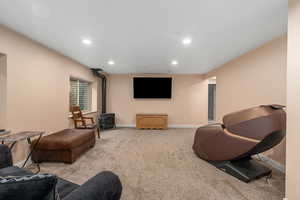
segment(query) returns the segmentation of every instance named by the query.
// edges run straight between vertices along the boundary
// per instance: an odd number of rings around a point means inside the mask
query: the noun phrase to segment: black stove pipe
[[[100,79],[102,80],[99,80],[99,84],[101,81],[102,85],[101,93],[102,95],[102,114],[106,113],[106,99],[107,93],[106,95],[107,85],[107,80],[106,76],[102,74],[103,70],[98,68],[93,68],[91,69],[94,75]],[[99,92],[100,94],[100,90],[99,88]]]

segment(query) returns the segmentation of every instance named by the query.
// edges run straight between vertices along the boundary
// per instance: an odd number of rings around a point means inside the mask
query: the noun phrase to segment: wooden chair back
[[[98,138],[100,138],[100,129],[98,125],[94,123],[94,121],[93,117],[84,117],[82,112],[79,106],[74,106],[70,108],[72,115],[72,120],[73,118],[75,128],[81,128],[87,129],[94,128],[94,129],[96,128],[98,134]],[[91,124],[85,122],[87,121],[84,120],[90,120]],[[93,126],[90,126],[91,125]]]
[[[85,121],[81,110],[79,106],[74,106],[72,107],[71,108],[72,118],[74,122],[75,128],[79,127],[78,126],[78,123],[81,123],[79,124],[85,126]]]

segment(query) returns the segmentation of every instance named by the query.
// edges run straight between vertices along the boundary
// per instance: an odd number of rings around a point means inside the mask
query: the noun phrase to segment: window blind
[[[86,111],[90,110],[90,83],[85,81],[77,80],[70,80],[70,106],[79,106],[81,110]]]
[[[89,107],[89,86],[90,84],[86,82],[79,81],[79,105],[82,111],[83,110],[90,110]]]

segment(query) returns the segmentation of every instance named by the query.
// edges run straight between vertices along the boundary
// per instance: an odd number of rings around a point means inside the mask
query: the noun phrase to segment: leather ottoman
[[[81,155],[89,149],[95,145],[95,135],[94,130],[86,129],[66,129],[61,131],[60,131],[47,136],[43,137],[37,145],[32,155],[32,159],[34,162],[51,161],[59,162],[72,163]],[[32,148],[36,141],[34,141],[31,146]]]

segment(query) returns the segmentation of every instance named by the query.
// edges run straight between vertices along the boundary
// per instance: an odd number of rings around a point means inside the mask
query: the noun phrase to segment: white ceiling
[[[152,0],[0,0],[0,23],[9,27],[47,46],[88,66],[101,68],[110,73],[205,73],[269,41],[286,33],[287,29],[288,0]],[[181,43],[182,37],[191,37],[193,41],[190,46],[184,48]],[[81,43],[82,38],[88,38],[92,40],[92,45],[88,46]],[[175,67],[170,65],[175,58],[180,64]],[[115,61],[115,65],[110,67],[107,63],[111,59]]]

